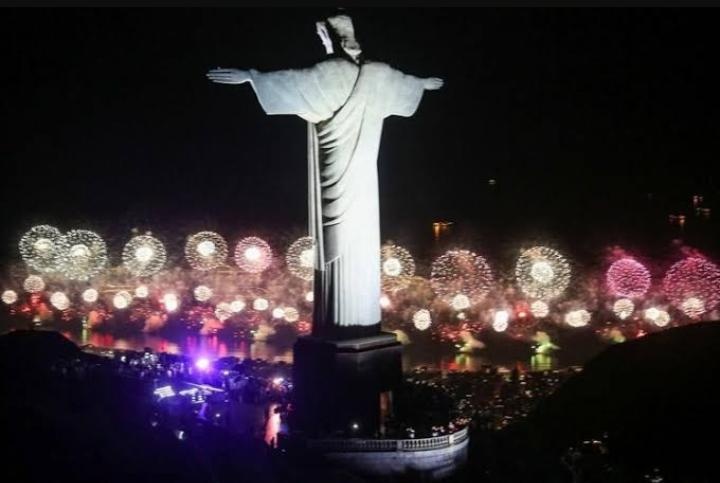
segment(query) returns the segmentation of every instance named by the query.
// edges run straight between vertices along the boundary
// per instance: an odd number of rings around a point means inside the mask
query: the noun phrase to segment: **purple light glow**
[[[210,368],[210,361],[207,357],[203,357],[198,359],[197,359],[195,363],[196,368],[202,371],[208,371]]]

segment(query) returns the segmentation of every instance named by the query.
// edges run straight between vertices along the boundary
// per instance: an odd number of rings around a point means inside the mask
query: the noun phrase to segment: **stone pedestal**
[[[401,347],[394,334],[380,332],[375,334],[353,339],[331,340],[311,336],[300,338],[294,347],[293,384],[293,414],[290,422],[294,433],[309,437],[377,437],[382,435],[384,420],[391,410],[392,388],[402,380]]]

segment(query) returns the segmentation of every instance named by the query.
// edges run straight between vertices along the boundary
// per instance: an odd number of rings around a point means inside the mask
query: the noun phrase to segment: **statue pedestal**
[[[292,431],[307,437],[382,437],[384,421],[392,412],[392,389],[402,381],[401,347],[394,334],[380,332],[373,335],[353,339],[331,340],[311,336],[300,338],[294,346],[293,385],[293,413],[291,421]]]

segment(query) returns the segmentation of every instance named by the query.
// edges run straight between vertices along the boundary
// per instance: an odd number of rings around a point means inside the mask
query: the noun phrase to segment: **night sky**
[[[382,235],[419,249],[430,240],[429,222],[438,218],[457,221],[457,239],[499,256],[525,242],[548,240],[570,251],[597,253],[613,242],[636,248],[667,246],[676,233],[666,226],[669,212],[684,212],[692,218],[690,196],[703,193],[707,206],[715,206],[718,186],[712,171],[720,158],[720,125],[717,27],[720,11],[699,9],[387,9],[350,11],[367,58],[384,61],[409,74],[445,78],[443,91],[427,92],[415,117],[387,119],[379,159]],[[3,10],[0,22],[3,70],[1,103],[5,121],[0,146],[3,218],[1,242],[7,257],[16,259],[16,239],[34,224],[49,223],[63,230],[90,227],[109,239],[115,259],[133,227],[152,231],[171,244],[200,229],[215,229],[231,240],[254,233],[273,239],[301,235],[306,221],[306,127],[299,117],[264,115],[249,85],[231,86],[209,83],[205,71],[218,66],[267,70],[311,65],[325,56],[313,24],[326,10],[175,9]],[[695,242],[710,252],[716,247],[712,220]],[[686,237],[703,224],[691,219]]]

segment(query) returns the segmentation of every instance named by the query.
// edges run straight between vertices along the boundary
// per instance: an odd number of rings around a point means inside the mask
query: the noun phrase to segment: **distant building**
[[[439,241],[441,237],[445,237],[449,235],[451,231],[451,228],[454,222],[446,221],[437,221],[432,223],[433,234],[435,241]]]

